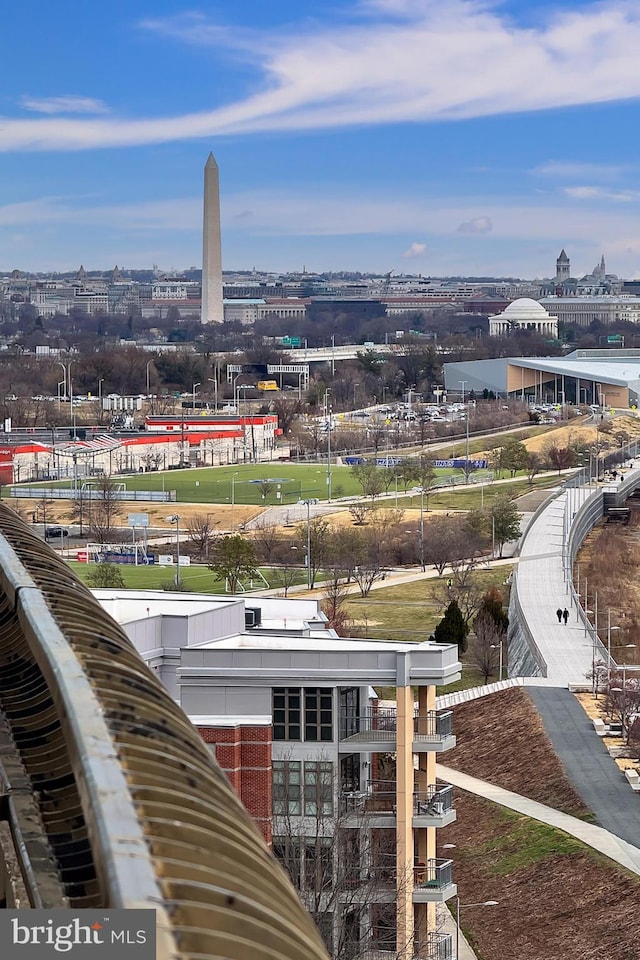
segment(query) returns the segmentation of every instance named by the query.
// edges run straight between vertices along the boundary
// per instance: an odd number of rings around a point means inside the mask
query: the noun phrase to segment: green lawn
[[[364,635],[371,638],[421,642],[429,638],[442,616],[443,611],[436,601],[435,593],[442,584],[442,579],[435,578],[396,586],[372,590],[368,597],[362,599],[357,595],[350,595],[347,604],[348,613],[361,629]],[[490,568],[477,569],[473,574],[474,581],[483,592],[493,585],[500,585],[508,598],[508,589],[503,586],[512,569],[511,564]],[[477,671],[463,662],[462,678],[458,683],[439,688],[439,693],[448,693],[478,685],[483,682]]]
[[[117,567],[121,571],[127,589],[142,590],[160,590],[173,584],[176,567],[168,567],[122,564]],[[180,577],[187,589],[192,592],[218,594],[225,593],[224,583],[216,579],[212,571],[204,565],[180,566]],[[275,568],[271,569],[263,568],[261,571],[270,588],[283,589],[279,571]],[[69,561],[70,566],[74,572],[83,582],[94,565]],[[267,588],[264,582],[256,577],[252,583],[247,582],[244,587],[247,591]],[[296,583],[305,583],[306,573],[302,567],[296,577]]]
[[[327,499],[327,464],[309,464],[271,463],[199,468],[121,476],[114,476],[113,480],[123,482],[128,490],[170,491],[175,489],[178,502],[205,503],[231,503],[233,495],[235,503],[263,505],[287,504],[308,498]],[[351,467],[332,465],[332,498],[360,495],[362,488],[354,476]],[[53,482],[36,486],[71,486],[66,482]],[[443,469],[437,473],[446,479],[453,471]]]
[[[558,478],[554,476],[548,477],[534,478],[532,485],[525,479],[516,479],[512,482],[496,484],[489,482],[482,484],[478,482],[473,488],[458,489],[453,487],[436,490],[429,496],[429,510],[467,510],[488,507],[496,497],[501,496],[517,497],[529,492],[533,489],[549,489],[558,486]],[[405,508],[420,508],[420,495],[398,495],[398,506]]]

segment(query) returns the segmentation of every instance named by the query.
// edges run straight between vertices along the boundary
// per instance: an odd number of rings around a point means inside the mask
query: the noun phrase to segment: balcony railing
[[[354,739],[394,743],[396,738],[397,724],[397,713],[395,708],[386,708],[370,707],[359,713],[348,711],[341,714],[341,740]],[[441,740],[453,734],[452,711],[428,711],[420,716],[416,708],[413,723],[413,740]]]
[[[414,883],[416,887],[425,888],[441,889],[453,883],[453,861],[449,859],[428,859],[425,863],[419,864],[414,868]]]
[[[343,792],[341,799],[341,810],[343,814],[360,814],[380,817],[396,815],[396,781],[369,780],[365,792],[351,791]],[[451,785],[434,784],[429,786],[426,791],[413,791],[413,816],[441,816],[453,809],[453,790]]]
[[[453,939],[450,934],[433,932],[427,935],[427,940],[422,942],[415,942],[414,947],[413,960],[453,960],[454,954]]]

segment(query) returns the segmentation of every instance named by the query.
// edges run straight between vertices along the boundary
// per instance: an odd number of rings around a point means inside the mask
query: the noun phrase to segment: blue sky
[[[3,67],[0,94],[0,269],[55,270],[120,266],[182,269],[201,264],[201,193],[204,162],[212,149],[220,166],[224,269],[402,271],[426,274],[551,276],[560,247],[566,247],[576,276],[589,271],[604,251],[609,271],[628,277],[640,276],[639,108],[640,6],[635,2],[568,3],[472,2],[465,0],[297,0],[182,3],[165,0],[97,0],[90,4],[35,0],[15,6],[3,23]]]

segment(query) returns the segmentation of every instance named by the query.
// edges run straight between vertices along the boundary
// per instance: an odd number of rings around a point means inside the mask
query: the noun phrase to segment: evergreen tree
[[[448,606],[442,619],[437,625],[433,635],[433,640],[438,643],[456,644],[460,652],[466,651],[466,641],[468,629],[456,600],[453,600]]]

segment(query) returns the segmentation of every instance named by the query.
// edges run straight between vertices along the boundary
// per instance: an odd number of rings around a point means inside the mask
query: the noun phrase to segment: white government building
[[[519,298],[508,305],[503,312],[489,318],[489,332],[491,336],[507,336],[514,330],[527,330],[536,332],[543,336],[553,338],[558,338],[558,317],[549,314],[545,308],[538,302],[530,298]]]

